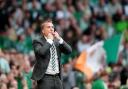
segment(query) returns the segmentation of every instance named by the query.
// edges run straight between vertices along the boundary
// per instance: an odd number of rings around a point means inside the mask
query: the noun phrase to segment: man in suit
[[[32,79],[37,81],[37,89],[64,89],[62,88],[61,73],[61,67],[60,60],[61,54],[62,52],[66,54],[67,54],[71,53],[72,49],[71,48],[60,36],[54,29],[54,26],[51,20],[45,20],[45,21],[41,23],[41,37],[40,35],[39,39],[33,40],[33,46],[35,54],[36,60],[36,62],[34,66],[32,77]]]

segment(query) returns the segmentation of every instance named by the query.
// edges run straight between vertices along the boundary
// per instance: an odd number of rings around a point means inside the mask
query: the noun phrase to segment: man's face
[[[48,36],[49,33],[53,34],[54,32],[54,27],[52,23],[53,22],[45,22],[42,27],[41,30],[42,28],[42,33],[46,36]]]

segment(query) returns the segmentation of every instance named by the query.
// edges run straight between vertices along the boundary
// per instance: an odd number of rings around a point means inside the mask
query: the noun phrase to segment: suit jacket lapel
[[[53,41],[56,47],[58,47],[58,45],[59,45],[57,40],[55,38]]]

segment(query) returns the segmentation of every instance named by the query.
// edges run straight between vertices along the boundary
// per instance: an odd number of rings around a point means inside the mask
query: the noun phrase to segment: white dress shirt
[[[51,52],[52,54],[51,49],[50,47],[50,59],[47,69],[45,73],[48,74],[54,75],[55,74],[59,73],[59,66],[58,59],[57,50],[55,48],[55,62],[56,66],[55,67],[55,71],[52,70],[52,58],[51,60],[52,56]],[[53,44],[53,40],[49,39],[48,40],[45,36],[45,38],[49,44],[50,42],[51,46]],[[63,44],[63,39],[61,39],[63,38],[59,39],[59,43],[62,44]]]

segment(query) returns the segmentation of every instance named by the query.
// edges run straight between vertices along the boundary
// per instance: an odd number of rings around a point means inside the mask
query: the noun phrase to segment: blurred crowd
[[[63,65],[63,79],[64,89],[128,89],[128,0],[0,0],[0,89],[35,89],[36,84],[31,78],[32,71],[35,59],[33,50],[32,45],[32,40],[38,38],[38,34],[40,34],[40,24],[43,19],[48,18],[52,19],[55,26],[55,30],[61,35],[64,40],[70,44],[73,50],[72,54],[68,55],[63,55],[61,60]],[[102,40],[109,38],[118,33],[123,33],[122,50],[119,54],[118,62],[115,64],[108,64],[104,71],[100,71],[96,74],[92,80],[86,80],[86,76],[82,73],[74,68],[74,64],[81,52],[85,50],[95,43]]]

